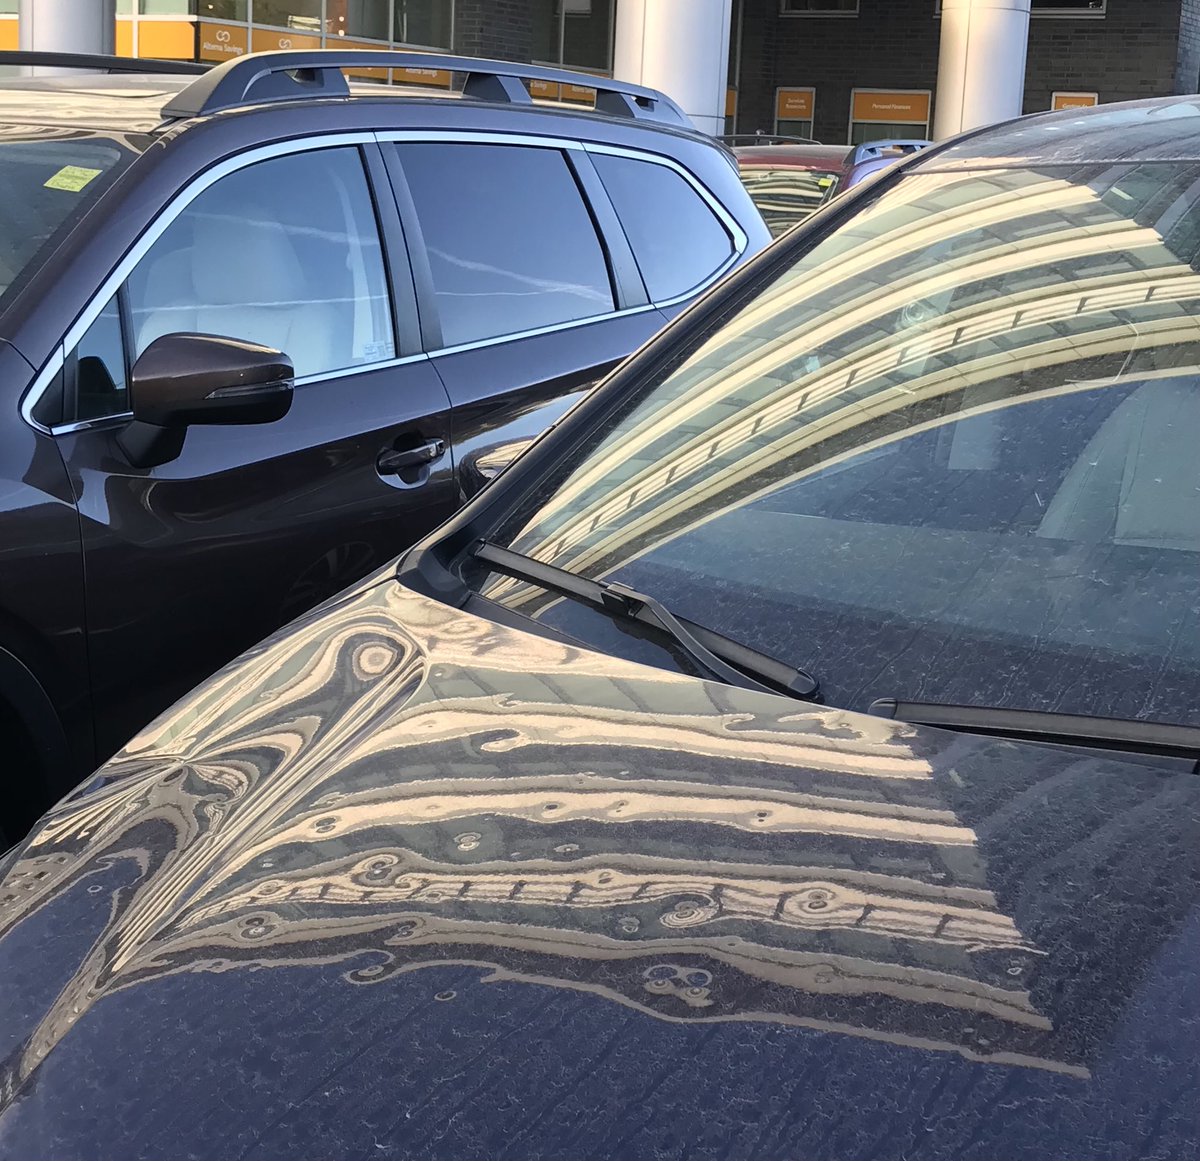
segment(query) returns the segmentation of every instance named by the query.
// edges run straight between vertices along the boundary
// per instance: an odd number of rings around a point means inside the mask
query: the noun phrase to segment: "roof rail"
[[[865,161],[882,159],[887,151],[892,151],[907,155],[930,147],[934,142],[923,139],[886,139],[871,141],[857,146],[852,156],[850,164],[856,165]]]
[[[798,136],[758,133],[720,134],[717,139],[727,145],[734,147],[761,145],[790,144],[817,145],[822,143],[814,139]]]
[[[691,121],[675,102],[661,92],[601,76],[535,65],[422,52],[325,49],[255,53],[225,61],[178,93],[163,109],[164,118],[196,117],[255,103],[348,96],[351,91],[341,70],[363,68],[407,68],[465,73],[464,95],[475,99],[517,104],[532,104],[532,98],[522,81],[535,80],[594,88],[597,112],[693,127]]]
[[[25,66],[79,69],[88,72],[134,74],[181,74],[194,75],[209,72],[211,66],[194,62],[121,57],[112,55],[66,53],[31,51],[0,51],[0,66],[13,67]]]

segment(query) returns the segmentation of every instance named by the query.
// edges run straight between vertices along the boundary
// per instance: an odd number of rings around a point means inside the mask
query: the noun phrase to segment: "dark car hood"
[[[673,675],[484,622],[386,582],[312,615],[233,665],[135,739],[89,787],[50,813],[0,881],[0,1156],[32,1158],[793,1158],[1114,1159],[1195,1156],[1200,1053],[1199,778],[1137,762],[928,731]]]

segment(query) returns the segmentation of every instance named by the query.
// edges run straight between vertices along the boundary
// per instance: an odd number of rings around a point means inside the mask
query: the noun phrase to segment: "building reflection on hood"
[[[131,744],[104,772],[106,784],[58,808],[13,865],[2,885],[0,920],[7,931],[68,892],[103,884],[116,867],[137,868],[136,883],[95,901],[113,913],[65,990],[5,1067],[10,1096],[102,996],[178,972],[238,972],[280,965],[344,963],[347,986],[368,984],[434,964],[475,964],[500,977],[589,992],[665,1020],[778,1022],[1086,1077],[1086,1055],[1032,999],[1031,984],[1047,955],[996,901],[976,833],[948,805],[960,776],[945,754],[922,754],[909,727],[702,683],[509,631],[384,584],[259,652]]]

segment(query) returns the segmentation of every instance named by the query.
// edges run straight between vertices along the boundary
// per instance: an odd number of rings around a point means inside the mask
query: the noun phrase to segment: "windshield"
[[[136,154],[114,139],[81,134],[73,130],[5,130],[0,136],[0,301],[22,276],[31,273],[37,253],[60,231],[77,219]]]
[[[860,710],[889,697],[1200,724],[1200,276],[1200,163],[909,175],[756,291],[629,399],[615,422],[578,454],[492,540],[560,567],[650,593],[675,613],[820,675],[828,703]],[[613,652],[670,665],[590,610],[509,578],[490,575],[483,595]]]
[[[768,166],[747,166],[740,168],[742,181],[773,236],[777,237],[793,225],[814,213],[837,189],[838,173],[827,171]]]

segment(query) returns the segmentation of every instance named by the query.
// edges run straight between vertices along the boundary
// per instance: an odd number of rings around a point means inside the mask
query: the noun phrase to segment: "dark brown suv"
[[[17,79],[0,85],[0,376],[7,413],[0,422],[5,560],[0,576],[0,826],[17,827],[190,687],[258,639],[380,565],[438,525],[496,470],[498,456],[534,439],[605,374],[710,285],[769,241],[726,148],[695,130],[673,102],[654,90],[532,66],[417,54],[331,51],[251,55],[211,69],[104,58],[49,58],[91,74]],[[454,92],[346,83],[343,68],[441,68],[459,79]],[[586,82],[596,91],[595,109],[534,102],[529,82]],[[50,63],[36,54],[9,54],[2,64]]]

